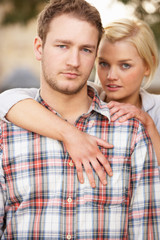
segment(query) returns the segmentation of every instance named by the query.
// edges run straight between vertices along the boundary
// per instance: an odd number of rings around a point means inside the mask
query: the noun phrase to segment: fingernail
[[[103,180],[103,185],[107,185],[107,180]]]

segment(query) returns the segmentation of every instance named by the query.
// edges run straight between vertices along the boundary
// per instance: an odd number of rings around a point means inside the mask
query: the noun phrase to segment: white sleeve
[[[0,96],[0,119],[6,122],[7,122],[5,116],[13,105],[14,105],[20,101],[26,99],[30,98],[34,99],[36,97],[38,90],[39,89],[33,88],[16,88],[8,90],[7,90],[1,93]]]

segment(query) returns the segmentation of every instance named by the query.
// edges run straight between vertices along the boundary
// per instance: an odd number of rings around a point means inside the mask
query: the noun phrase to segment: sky
[[[133,15],[133,9],[132,7],[128,7],[122,3],[117,1],[118,0],[86,0],[97,8],[101,15],[103,26],[105,27],[106,24],[111,21],[120,18],[129,17]]]

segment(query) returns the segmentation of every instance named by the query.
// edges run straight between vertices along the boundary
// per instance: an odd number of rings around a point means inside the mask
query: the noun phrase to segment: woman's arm
[[[13,105],[17,103],[22,100],[30,98],[35,98],[38,92],[38,89],[34,88],[17,88],[13,89],[7,90],[0,94],[0,119],[4,120],[2,121],[7,121],[6,119],[6,115],[7,113]]]
[[[146,129],[152,141],[153,146],[155,151],[159,167],[160,165],[160,136],[156,126],[153,120],[149,114],[145,112],[141,109],[134,106],[134,105],[116,102],[114,101],[110,101],[112,102],[108,103],[108,107],[110,110],[111,117],[111,121],[114,121],[120,117],[122,117],[118,120],[121,122],[123,122],[130,118],[134,117],[141,121]]]
[[[110,166],[107,160],[101,152],[98,147],[98,145],[107,148],[112,148],[114,145],[109,144],[103,140],[87,134],[80,131],[75,127],[52,113],[36,101],[32,99],[27,99],[23,101],[19,101],[16,105],[12,106],[6,116],[7,119],[17,125],[26,129],[51,138],[59,140],[63,142],[71,157],[76,166],[78,178],[82,184],[84,180],[83,177],[83,171],[82,167],[83,165],[89,179],[91,186],[95,188],[95,181],[93,175],[92,169],[90,165],[91,164],[97,173],[101,181],[105,186],[106,182],[106,175],[101,165],[102,164],[108,174],[112,177],[112,171]],[[9,95],[5,100],[6,102]]]

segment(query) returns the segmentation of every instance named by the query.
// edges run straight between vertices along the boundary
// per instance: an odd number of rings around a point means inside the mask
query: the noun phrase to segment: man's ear
[[[36,37],[34,41],[34,52],[37,60],[41,61],[42,55],[42,41],[40,37]]]

